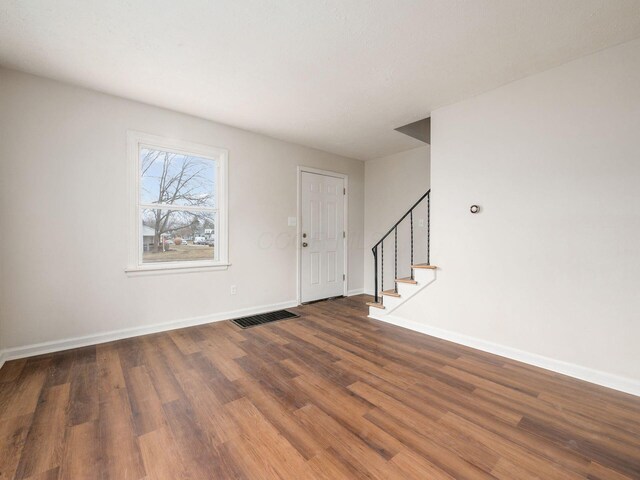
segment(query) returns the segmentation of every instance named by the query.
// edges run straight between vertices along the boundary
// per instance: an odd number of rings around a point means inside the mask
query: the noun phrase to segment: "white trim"
[[[538,367],[630,394],[640,396],[640,381],[593,369],[517,349],[447,330],[404,319],[393,315],[369,315],[371,318],[435,337],[456,343]]]
[[[279,303],[248,308],[173,321],[158,324],[136,327],[65,339],[6,349],[0,352],[0,366],[6,361],[87,346],[133,337],[172,330],[215,322],[287,308],[292,308],[299,304],[295,301],[288,301]]]
[[[348,175],[332,171],[303,166],[298,166],[298,173],[303,172],[312,173],[321,175],[334,177],[337,178],[348,179]]]
[[[153,274],[170,273],[174,269],[184,273],[195,271],[205,271],[226,270],[230,264],[229,260],[228,219],[228,150],[221,148],[129,130],[127,134],[127,162],[129,214],[129,247],[128,263],[124,271],[129,275],[139,275],[149,270]],[[170,152],[197,156],[215,160],[218,169],[217,176],[216,207],[198,207],[197,211],[217,211],[216,251],[218,258],[214,261],[182,262],[168,262],[161,265],[155,264],[143,264],[141,256],[142,246],[142,237],[140,233],[139,208],[146,206],[139,201],[140,178],[139,151],[140,146],[159,148]],[[162,209],[196,210],[193,206],[171,206],[161,205]],[[156,204],[154,208],[160,207]]]
[[[125,273],[130,277],[155,275],[164,274],[173,274],[188,273],[205,272],[227,270],[231,264],[212,264],[209,262],[205,264],[197,264],[200,262],[192,262],[184,264],[188,262],[181,262],[174,264],[169,262],[165,263],[160,263],[142,267],[129,267],[125,269]]]
[[[352,296],[364,294],[364,288],[360,288],[358,289],[348,290],[347,295],[348,296]]]
[[[302,266],[301,257],[302,253],[301,244],[302,205],[301,186],[301,176],[303,172],[329,176],[343,179],[344,183],[343,185],[346,192],[344,196],[344,211],[343,230],[346,236],[343,238],[344,250],[344,269],[345,279],[343,282],[343,295],[348,296],[348,283],[349,279],[348,268],[348,240],[349,238],[348,205],[350,191],[348,185],[348,175],[331,171],[298,165],[297,170],[297,218],[296,253],[297,257],[296,280],[296,293],[299,304],[301,303],[301,270]]]

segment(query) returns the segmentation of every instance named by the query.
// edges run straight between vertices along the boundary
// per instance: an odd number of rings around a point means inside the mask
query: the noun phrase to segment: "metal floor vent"
[[[232,320],[236,325],[244,329],[280,320],[299,317],[299,315],[286,310],[279,310],[277,311],[244,317]]]

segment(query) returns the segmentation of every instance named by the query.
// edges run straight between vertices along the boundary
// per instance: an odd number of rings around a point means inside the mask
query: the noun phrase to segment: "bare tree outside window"
[[[150,148],[142,147],[139,152],[140,156],[140,196],[142,229],[143,263],[200,260],[215,260],[217,256],[216,248],[217,222],[216,182],[217,168],[215,160]]]

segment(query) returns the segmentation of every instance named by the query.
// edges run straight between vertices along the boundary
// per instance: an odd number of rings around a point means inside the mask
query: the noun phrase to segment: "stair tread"
[[[437,266],[433,265],[431,265],[424,263],[420,263],[422,264],[416,264],[412,265],[412,268],[423,269],[437,269]]]
[[[389,289],[389,290],[382,291],[381,294],[383,295],[395,297],[399,297],[402,296],[393,289]]]
[[[409,277],[405,277],[403,278],[398,278],[397,277],[396,282],[412,284],[417,284],[417,281],[414,280]]]
[[[379,302],[380,303],[372,302],[367,302],[367,305],[370,306],[377,308],[384,309],[385,309],[384,305],[383,304]]]

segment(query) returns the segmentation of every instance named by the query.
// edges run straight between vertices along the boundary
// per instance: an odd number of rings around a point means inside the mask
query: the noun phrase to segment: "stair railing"
[[[408,216],[410,223],[410,261],[412,266],[414,263],[414,242],[413,211],[426,199],[427,212],[426,223],[426,255],[427,265],[430,265],[430,189],[404,214],[372,248],[374,260],[374,274],[375,302],[378,303],[379,299],[379,292],[384,290],[384,240],[394,232],[394,278],[398,279],[398,227]],[[381,272],[380,281],[380,290],[378,288],[378,253],[380,253],[380,268]],[[394,290],[397,294],[397,282],[394,280],[394,286]],[[413,280],[413,269],[411,269],[411,277]]]

